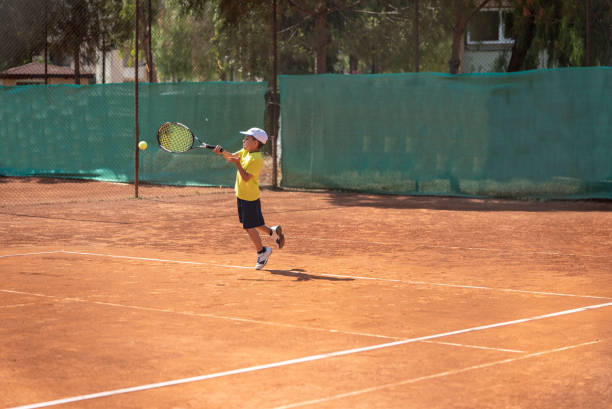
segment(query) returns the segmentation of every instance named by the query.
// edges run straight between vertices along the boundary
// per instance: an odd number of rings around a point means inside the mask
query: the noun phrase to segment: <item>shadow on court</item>
[[[329,194],[328,199],[332,205],[344,207],[372,207],[386,209],[419,209],[461,211],[478,211],[495,212],[512,211],[535,212],[564,211],[574,211],[583,212],[600,211],[608,212],[612,211],[612,199],[566,200],[552,200],[548,201],[532,200],[486,199],[452,197],[436,196],[417,196],[383,195],[335,192]]]
[[[354,281],[354,279],[350,278],[334,277],[324,276],[313,274],[308,274],[305,270],[301,269],[293,269],[289,270],[263,270],[269,272],[274,275],[279,275],[289,277],[293,277],[297,279],[296,281],[324,280],[327,281]]]

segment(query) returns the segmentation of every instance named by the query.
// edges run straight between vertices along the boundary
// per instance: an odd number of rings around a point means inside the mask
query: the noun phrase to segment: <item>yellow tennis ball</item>
[[[139,149],[143,150],[147,149],[148,144],[147,143],[146,141],[140,141],[138,144]]]

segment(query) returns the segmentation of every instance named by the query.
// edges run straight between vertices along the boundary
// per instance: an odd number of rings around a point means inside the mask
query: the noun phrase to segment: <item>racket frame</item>
[[[183,124],[179,122],[165,122],[158,128],[157,133],[157,141],[160,148],[165,151],[172,153],[184,153],[194,149],[201,148],[205,149],[214,150],[216,146],[205,143],[200,140],[193,132],[190,128]],[[192,139],[191,146],[187,150],[183,151],[176,151],[170,150],[165,147],[161,144],[160,137],[160,132],[164,126],[175,126],[176,124],[185,130],[191,135]],[[233,156],[232,154],[227,152],[221,146],[220,151],[224,157],[228,158]],[[197,140],[198,145],[195,144]]]

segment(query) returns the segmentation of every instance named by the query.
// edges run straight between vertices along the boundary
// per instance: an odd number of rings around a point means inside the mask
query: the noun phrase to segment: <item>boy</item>
[[[272,248],[263,246],[258,230],[268,234],[276,243],[279,249],[283,248],[285,239],[280,225],[270,227],[266,226],[261,210],[259,185],[258,178],[263,165],[263,158],[260,148],[268,141],[268,136],[264,130],[257,128],[251,128],[248,130],[240,133],[244,135],[243,141],[243,149],[228,157],[228,161],[234,163],[237,169],[235,188],[236,193],[239,219],[257,251],[257,261],[255,269],[259,270],[265,266],[272,252]],[[213,151],[221,155],[221,147],[217,145]]]

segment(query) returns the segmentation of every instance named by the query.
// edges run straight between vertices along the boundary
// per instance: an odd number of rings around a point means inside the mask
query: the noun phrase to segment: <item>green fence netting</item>
[[[280,76],[282,116],[282,185],[287,187],[326,188],[374,192],[435,195],[561,198],[612,198],[612,68],[583,68],[534,71],[511,74],[450,75],[430,73],[384,75],[344,75]]]
[[[130,183],[134,178],[134,84],[101,84],[84,86],[66,85],[0,87],[0,176],[34,176],[76,178]],[[199,138],[211,144],[220,144],[231,150],[242,147],[239,131],[255,126],[263,127],[265,103],[266,82],[237,83],[214,82],[206,83],[139,84],[140,139],[148,142],[149,148],[140,153],[139,181],[161,184],[186,185],[232,185],[236,170],[207,151],[196,150],[183,154],[171,154],[159,149],[156,142],[156,130],[163,122],[174,121],[183,123],[190,127]]]

